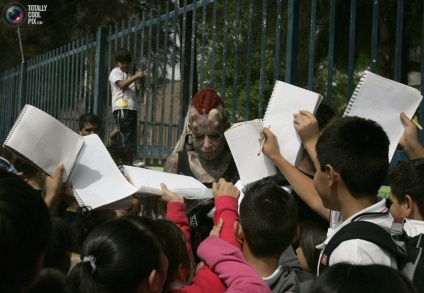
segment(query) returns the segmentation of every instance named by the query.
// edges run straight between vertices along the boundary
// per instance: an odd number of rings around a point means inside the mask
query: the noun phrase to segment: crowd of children
[[[63,166],[59,164],[53,176],[43,174],[21,158],[12,159],[5,149],[0,172],[0,292],[339,292],[343,290],[349,292],[418,292],[423,289],[400,270],[398,257],[375,243],[362,239],[349,239],[342,242],[332,251],[331,256],[326,254],[326,246],[351,223],[364,221],[376,224],[390,233],[394,218],[405,218],[404,230],[408,237],[414,237],[424,232],[424,148],[419,144],[416,126],[401,112],[400,117],[406,127],[400,143],[410,160],[401,163],[389,176],[391,192],[389,199],[376,196],[389,172],[389,140],[383,129],[374,121],[356,117],[345,117],[337,119],[331,109],[321,108],[326,118],[304,111],[294,114],[294,125],[307,151],[301,168],[293,167],[281,154],[276,136],[265,127],[261,135],[266,138],[262,152],[272,160],[292,189],[292,194],[281,187],[275,178],[265,178],[240,189],[235,185],[239,176],[223,134],[229,125],[225,108],[216,90],[204,89],[193,98],[182,143],[190,145],[171,155],[165,165],[165,171],[190,175],[212,188],[214,200],[200,203],[190,202],[162,185],[161,204],[136,197],[127,211],[91,210],[87,207],[79,207],[72,195],[71,184],[62,185]],[[81,116],[78,132],[83,135],[99,132],[101,123],[95,116],[89,114]],[[121,134],[127,113],[133,109],[116,109],[115,117]],[[122,145],[132,149],[132,134],[117,137]],[[125,73],[129,60],[122,51],[123,59],[118,58],[119,70]],[[201,205],[208,221],[205,225],[198,214],[189,214]],[[116,94],[129,85],[120,85],[121,79],[111,79],[111,83],[117,84]],[[202,233],[193,234],[202,224]]]

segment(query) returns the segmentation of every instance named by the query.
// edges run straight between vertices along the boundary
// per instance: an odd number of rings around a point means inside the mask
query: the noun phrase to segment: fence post
[[[106,33],[106,29],[100,26],[96,34],[96,53],[95,62],[94,99],[93,111],[101,120],[103,117],[103,89],[104,81],[105,61]]]
[[[288,13],[287,34],[286,57],[285,82],[295,84],[296,80],[296,76],[298,43],[298,38],[299,16],[299,0],[288,0]]]
[[[19,104],[17,108],[20,112],[21,110],[25,104],[26,98],[26,92],[27,84],[26,86],[27,74],[27,64],[26,62],[22,62],[20,66],[20,77],[19,96],[19,100],[18,98]]]

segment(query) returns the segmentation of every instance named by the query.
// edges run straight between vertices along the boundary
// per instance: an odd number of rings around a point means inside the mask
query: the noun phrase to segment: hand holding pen
[[[257,154],[257,156],[260,156],[261,151],[262,152],[264,144],[265,144],[266,140],[266,136],[263,136],[263,137],[260,142],[260,148]],[[268,129],[270,129],[271,125],[270,126],[269,124]]]
[[[278,157],[282,156],[281,155],[277,138],[268,128],[263,128],[262,133],[261,131],[262,140],[264,140],[264,143],[262,149],[263,154],[265,155],[273,161],[275,161]]]
[[[402,136],[399,141],[399,144],[407,155],[409,159],[419,158],[420,157],[424,157],[424,149],[421,145],[418,138],[418,133],[422,128],[414,119],[410,119],[401,111],[400,117],[402,122],[404,126],[404,131]]]

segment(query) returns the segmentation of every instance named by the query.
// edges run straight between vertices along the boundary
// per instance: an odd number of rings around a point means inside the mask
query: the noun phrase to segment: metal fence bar
[[[248,31],[248,49],[247,58],[246,87],[245,108],[244,120],[249,120],[250,108],[250,87],[251,71],[251,67],[252,45],[252,35],[253,13],[253,0],[250,0],[249,7]]]
[[[275,49],[275,55],[274,74],[274,80],[278,80],[279,79],[280,67],[280,47],[281,33],[282,13],[282,1],[278,1],[277,4],[277,10],[276,25],[275,30],[276,34]]]
[[[264,88],[264,84],[265,76],[264,78],[265,70],[265,65],[266,43],[266,28],[267,6],[267,1],[265,0],[263,1],[262,16],[262,20],[261,41],[261,50],[260,71],[260,82],[259,97],[258,118],[260,119],[262,118],[263,110],[264,99],[263,94]]]
[[[206,2],[204,2],[202,6],[202,10],[201,33],[202,31],[201,36],[200,57],[200,66],[199,64],[200,77],[199,82],[200,88],[204,88],[204,69],[205,45],[206,41],[205,39],[206,33],[205,35],[206,27]]]
[[[404,0],[399,0],[397,1],[396,30],[395,52],[394,80],[397,81],[401,82],[402,58],[402,46],[403,24]]]
[[[309,38],[310,43],[309,48],[309,52],[308,73],[308,88],[309,90],[313,90],[314,71],[315,49],[315,44],[316,24],[317,2],[317,0],[312,0],[311,13],[310,35],[310,40]]]
[[[196,41],[196,12],[195,8],[192,12],[191,34],[190,59],[190,66],[189,87],[189,98],[191,102],[191,100],[194,94],[193,91],[193,82],[198,79],[194,79],[195,67],[194,69],[195,63],[195,57]]]
[[[221,96],[222,100],[225,100],[225,91],[226,71],[227,53],[228,33],[228,0],[225,0],[224,9],[224,16],[223,37],[223,53],[222,62],[221,83]]]
[[[238,74],[239,50],[240,28],[240,11],[241,9],[240,4],[240,0],[237,1],[236,16],[236,26],[234,42],[234,68],[233,81],[232,102],[232,113],[231,122],[234,123],[236,122],[237,108],[238,88],[237,89],[238,79]]]
[[[332,90],[333,76],[332,71],[333,73],[334,57],[334,46],[335,24],[335,12],[336,0],[331,0],[330,3],[330,21],[329,40],[328,61],[327,87],[327,100],[328,104],[332,105]]]
[[[182,41],[181,45],[180,66],[181,66],[180,73],[181,73],[180,78],[180,88],[185,85],[185,71],[184,69],[185,65],[185,49],[186,51],[185,41]],[[180,100],[179,98],[180,103],[178,125],[178,135],[179,137],[182,132],[182,128],[183,118],[182,120],[183,112],[183,90],[180,90]],[[182,26],[182,33],[180,30],[180,33],[182,36],[181,40],[185,40],[186,36],[186,32],[187,8],[187,0],[184,0]],[[191,102],[191,95],[189,98]]]
[[[348,98],[352,95],[353,91],[353,87],[354,67],[354,57],[355,49],[356,19],[356,0],[351,0],[350,15],[350,27],[349,25],[350,30],[349,37],[349,50],[348,71],[348,90],[347,94]]]
[[[174,92],[175,78],[176,56],[176,48],[177,26],[177,20],[178,22],[177,14],[174,14],[173,23],[173,40],[172,55],[171,72],[172,70],[171,77],[171,82],[170,103],[170,116],[169,120],[170,122],[170,126],[168,134],[168,142],[172,141],[173,128],[173,124],[174,118],[173,120],[174,106]],[[177,7],[177,1],[174,1],[174,9],[178,8]]]
[[[213,4],[213,12],[212,29],[213,27],[212,34],[212,45],[211,56],[211,74],[210,87],[214,88],[215,86],[214,82],[215,72],[215,63],[216,43],[216,36],[217,8],[217,1],[214,1]]]
[[[168,23],[169,21],[168,17],[169,9],[169,2],[166,2],[166,6],[165,13],[167,17],[165,20],[164,25],[165,29],[163,39],[164,39],[163,58],[164,58],[163,62],[162,77],[161,110],[159,137],[159,153],[158,164],[162,164],[163,147],[164,139],[164,126],[165,112],[165,108],[166,98],[165,100],[166,92],[166,84],[168,53],[167,54],[168,46],[168,39],[169,27]]]
[[[378,0],[374,0],[373,3],[373,9],[372,28],[371,49],[371,64],[370,71],[375,73],[376,72],[377,58],[378,50],[377,52],[378,36],[378,23],[379,9],[379,5]]]

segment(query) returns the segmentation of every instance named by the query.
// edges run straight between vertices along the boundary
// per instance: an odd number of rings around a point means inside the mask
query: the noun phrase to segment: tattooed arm
[[[176,154],[171,154],[167,159],[164,166],[164,172],[170,173],[174,173],[174,175],[177,171],[178,161],[178,153],[174,153]]]

